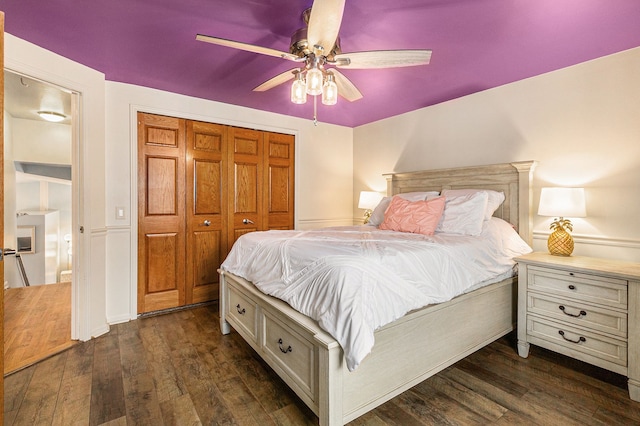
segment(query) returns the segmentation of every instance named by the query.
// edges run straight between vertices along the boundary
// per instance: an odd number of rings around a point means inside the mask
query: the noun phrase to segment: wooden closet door
[[[229,127],[229,139],[232,161],[229,162],[229,177],[233,183],[228,209],[230,219],[228,249],[243,233],[266,229],[266,218],[264,213],[266,209],[265,183],[268,178],[263,158],[264,146],[264,133],[256,130]]]
[[[267,189],[268,204],[267,209],[268,225],[268,229],[294,229],[294,156],[295,136],[276,133],[265,133],[265,154],[268,172]]]
[[[138,120],[138,313],[143,313],[180,306],[185,304],[185,131],[185,120],[175,118],[139,113]]]
[[[187,190],[187,201],[186,224],[187,229],[186,246],[186,304],[197,303],[217,299],[219,290],[217,270],[228,253],[226,211],[225,212],[228,183],[226,126],[187,120],[186,184]]]

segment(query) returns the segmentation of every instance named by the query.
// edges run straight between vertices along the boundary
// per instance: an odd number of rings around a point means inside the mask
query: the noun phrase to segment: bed
[[[448,301],[413,310],[400,318],[376,330],[373,349],[356,368],[349,371],[342,346],[313,319],[300,313],[283,301],[262,292],[246,279],[220,269],[220,324],[222,333],[227,334],[234,328],[319,418],[320,425],[342,425],[358,417],[513,330],[516,317],[516,277],[511,277],[463,294]],[[503,192],[505,199],[494,215],[512,224],[524,241],[531,245],[531,183],[535,162],[530,161],[495,165],[387,174],[387,194],[393,195],[418,191],[441,191],[447,189],[485,189]]]

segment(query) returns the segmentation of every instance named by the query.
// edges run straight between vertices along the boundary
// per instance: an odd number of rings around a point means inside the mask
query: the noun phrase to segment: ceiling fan
[[[289,60],[298,63],[298,67],[286,71],[270,79],[253,89],[255,91],[265,91],[295,78],[292,86],[291,99],[293,103],[306,103],[306,94],[315,95],[322,94],[323,104],[332,105],[336,103],[338,94],[349,101],[355,101],[362,98],[362,94],[352,82],[337,69],[369,69],[402,67],[429,64],[432,50],[384,50],[343,53],[340,48],[339,30],[342,22],[345,0],[314,0],[312,7],[303,13],[303,18],[307,26],[298,30],[292,35],[289,52],[201,34],[197,34],[196,40]]]

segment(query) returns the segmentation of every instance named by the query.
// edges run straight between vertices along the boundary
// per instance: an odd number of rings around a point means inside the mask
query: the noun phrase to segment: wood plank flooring
[[[64,425],[181,425],[192,424],[285,425],[317,425],[317,418],[235,332],[225,337],[219,333],[217,304],[115,325],[108,334],[83,343],[5,378],[5,425],[41,424]],[[514,336],[509,335],[482,349],[372,411],[353,421],[352,425],[569,425],[611,425],[640,424],[640,404],[629,399],[626,387],[626,378],[532,346],[530,358],[522,359],[516,354]]]
[[[71,282],[5,289],[4,301],[4,375],[8,374],[66,349],[78,342],[71,341]]]

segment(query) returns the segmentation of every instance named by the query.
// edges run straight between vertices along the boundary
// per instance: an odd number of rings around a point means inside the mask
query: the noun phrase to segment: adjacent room
[[[107,2],[103,4],[55,0],[43,3],[0,1],[4,17],[4,398],[4,424],[413,424],[632,424],[640,422],[640,83],[640,6],[635,0],[541,1],[524,4],[492,0],[353,1],[331,0]],[[8,339],[7,322],[19,298],[34,308],[11,328],[24,331],[29,318],[47,331]],[[26,295],[64,285],[66,291],[55,297]],[[62,123],[42,122],[37,112],[60,115]],[[48,306],[65,306],[62,320]],[[63,104],[43,103],[55,92]],[[10,355],[21,361],[7,370]],[[64,343],[57,343],[54,331],[62,331]],[[41,255],[42,269],[29,264]]]

